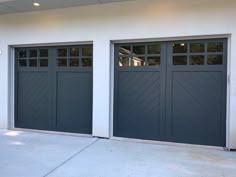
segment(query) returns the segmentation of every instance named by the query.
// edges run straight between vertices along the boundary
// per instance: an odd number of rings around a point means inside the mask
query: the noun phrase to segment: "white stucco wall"
[[[229,137],[227,145],[230,148],[236,148],[236,69],[236,30],[236,0],[200,0],[196,1],[184,0],[139,0],[133,1],[83,7],[77,7],[28,13],[5,15],[0,16],[0,50],[2,50],[2,55],[0,55],[0,128],[8,128],[9,110],[8,99],[10,89],[8,83],[11,82],[9,75],[9,65],[8,46],[12,45],[75,42],[93,41],[94,45],[94,85],[93,94],[94,98],[93,103],[93,136],[109,137],[111,121],[111,113],[110,94],[112,94],[111,72],[111,59],[110,42],[114,40],[153,39],[161,39],[165,40],[178,37],[183,38],[193,38],[197,36],[220,35],[227,35],[231,37],[229,59],[230,85],[228,94],[230,98],[228,106],[228,119],[229,124],[228,131]]]

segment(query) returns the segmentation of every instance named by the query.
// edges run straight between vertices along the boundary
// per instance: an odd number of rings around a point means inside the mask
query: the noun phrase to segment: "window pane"
[[[185,43],[182,43],[178,44],[174,44],[173,47],[173,53],[186,53],[187,51],[187,44]]]
[[[131,47],[129,46],[120,46],[119,49],[119,55],[130,55],[131,53]]]
[[[40,62],[40,67],[48,67],[48,59],[41,59]]]
[[[79,48],[70,48],[70,56],[75,57],[79,57]]]
[[[149,45],[148,48],[148,54],[160,54],[161,47],[158,43],[158,45]]]
[[[92,67],[92,58],[82,58],[82,66],[85,67]]]
[[[93,54],[93,50],[90,46],[89,48],[82,48],[82,55],[85,56],[92,56]]]
[[[27,60],[19,60],[19,66],[22,67],[26,67],[27,65]]]
[[[145,46],[134,46],[133,49],[133,53],[137,55],[144,55],[145,53]]]
[[[79,66],[79,59],[70,59],[70,66],[72,67],[74,67],[77,66],[75,67]]]
[[[130,59],[131,58],[127,57],[120,56],[119,59],[119,66],[130,66]]]
[[[37,59],[30,59],[29,62],[29,66],[32,67],[37,67]]]
[[[23,49],[22,48],[19,52],[19,58],[26,58],[27,56],[27,50]]]
[[[144,66],[145,64],[145,57],[133,57],[132,60],[132,66]]]
[[[37,49],[32,49],[30,50],[29,51],[29,57],[32,58],[36,58],[37,56]]]
[[[148,59],[148,65],[151,66],[160,65],[160,57],[148,57],[147,61]]]
[[[193,53],[197,53],[200,52],[198,53],[203,52],[205,51],[205,45],[202,43],[194,43],[190,44],[190,51]]]
[[[201,56],[190,56],[190,65],[204,65],[204,55],[199,55]]]
[[[187,56],[173,56],[173,65],[186,65],[187,63]]]
[[[223,43],[221,42],[209,42],[208,45],[208,52],[223,52]]]
[[[207,61],[209,65],[218,65],[223,64],[223,56],[221,55],[209,55],[208,57],[208,61]]]
[[[48,49],[40,49],[40,57],[48,57]]]
[[[67,49],[65,48],[61,49],[58,49],[57,52],[57,56],[60,57],[66,57],[67,55]]]
[[[57,61],[57,65],[60,67],[66,67],[67,65],[67,59],[65,58],[63,59],[58,59]]]

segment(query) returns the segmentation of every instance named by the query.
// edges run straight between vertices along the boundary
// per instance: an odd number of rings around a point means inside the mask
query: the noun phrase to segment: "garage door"
[[[115,93],[114,102],[114,136],[151,140],[165,141],[206,145],[225,146],[226,138],[226,93],[227,39],[215,39],[211,40],[177,41],[171,42],[143,43],[123,44],[117,44],[115,48]]]
[[[91,134],[92,120],[92,45],[87,45],[83,46],[50,47],[34,48],[16,48],[16,103],[15,126],[18,128],[24,128],[45,130],[62,131],[67,132]]]

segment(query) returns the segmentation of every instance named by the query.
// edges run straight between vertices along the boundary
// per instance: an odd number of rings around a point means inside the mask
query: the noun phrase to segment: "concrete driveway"
[[[93,138],[88,138],[73,136],[69,136],[49,134],[0,130],[0,177],[193,177],[236,177],[236,152],[226,152],[222,150],[186,147],[182,147],[140,143],[128,142],[113,140],[108,140]]]

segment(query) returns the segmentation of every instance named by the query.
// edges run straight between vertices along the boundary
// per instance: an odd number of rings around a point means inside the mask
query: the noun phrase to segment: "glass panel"
[[[130,66],[130,59],[131,58],[127,57],[120,56],[119,59],[119,66]]]
[[[36,58],[37,56],[37,49],[32,49],[30,50],[29,51],[29,57],[32,58]]]
[[[145,53],[145,46],[133,46],[133,53],[136,55],[144,55]]]
[[[223,43],[221,42],[209,42],[208,45],[208,52],[223,52]]]
[[[200,55],[198,56],[190,56],[190,65],[204,65],[204,55]]]
[[[70,56],[75,57],[79,57],[79,48],[70,48]]]
[[[160,65],[160,57],[148,57],[147,61],[148,59],[148,65],[151,66]]]
[[[173,56],[173,65],[187,65],[187,56]]]
[[[26,67],[27,65],[27,60],[19,60],[19,66],[22,67]]]
[[[71,59],[70,60],[70,66],[72,67],[79,66],[79,59],[77,58],[73,58]]]
[[[48,57],[48,49],[40,49],[40,57]]]
[[[67,55],[67,49],[65,48],[61,49],[57,49],[57,56],[60,57],[66,57]]]
[[[66,67],[67,65],[67,59],[65,58],[63,59],[57,59],[57,66],[62,67]]]
[[[160,54],[161,47],[159,43],[158,45],[148,45],[148,54]]]
[[[200,53],[205,51],[205,47],[204,43],[194,43],[190,44],[190,52],[195,53]]]
[[[93,54],[93,50],[90,46],[89,48],[82,48],[82,55],[85,56],[92,56]]]
[[[173,53],[186,53],[187,51],[187,43],[180,43],[178,44],[174,44],[173,47]]]
[[[122,55],[130,55],[131,53],[131,47],[129,46],[123,46],[119,47],[119,54]]]
[[[210,55],[209,54],[207,63],[210,65],[219,65],[223,64],[223,55]]]
[[[32,67],[37,67],[37,59],[30,59],[29,62],[29,66]]]
[[[48,59],[41,59],[40,62],[40,67],[48,67]]]
[[[82,66],[85,67],[91,67],[92,65],[92,58],[82,58]]]
[[[133,57],[132,60],[132,66],[144,66],[145,64],[145,57],[140,57],[136,56],[138,57]]]
[[[22,48],[19,52],[19,58],[26,58],[27,56],[27,50],[23,49]]]

